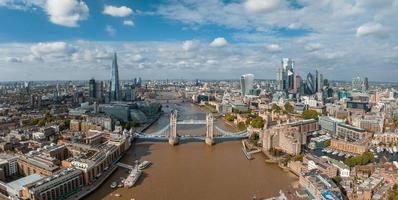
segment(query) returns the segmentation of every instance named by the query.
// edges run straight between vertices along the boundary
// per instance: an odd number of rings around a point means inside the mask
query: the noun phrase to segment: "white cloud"
[[[283,50],[282,49],[278,44],[269,44],[271,45],[267,45],[266,48],[268,52],[273,53],[279,53]]]
[[[59,56],[70,55],[70,54],[75,52],[76,50],[75,48],[71,46],[64,42],[49,42],[45,43],[39,43],[32,46],[31,47],[30,49],[33,55],[39,58],[47,56]]]
[[[210,59],[205,62],[211,65],[217,64],[218,62],[217,61],[213,59]]]
[[[386,29],[382,24],[378,23],[366,23],[357,28],[357,30],[356,35],[359,37],[369,36],[373,35],[374,36],[386,36]]]
[[[309,43],[311,44],[307,44],[305,47],[306,50],[312,52],[320,50],[323,48],[322,44],[318,43]]]
[[[136,62],[142,61],[144,58],[141,54],[137,54],[132,56],[132,60]]]
[[[124,20],[123,23],[123,25],[133,27],[135,26],[134,22],[131,20]]]
[[[115,28],[114,29],[111,25],[107,25],[105,28],[105,30],[110,36],[114,36],[116,33],[117,32]]]
[[[131,8],[124,6],[118,7],[109,5],[105,5],[103,12],[105,14],[116,17],[126,17],[132,14],[133,12]]]
[[[245,4],[244,4],[246,9],[251,12],[262,12],[269,11],[275,9],[279,6],[280,2],[280,0],[246,0]]]
[[[190,51],[198,48],[199,46],[199,41],[193,40],[186,40],[188,41],[184,41],[182,45],[183,50],[188,51]]]
[[[210,44],[211,47],[222,47],[227,45],[228,43],[226,39],[222,37],[217,37],[219,38],[215,38]]]
[[[70,27],[74,27],[78,26],[79,21],[86,20],[88,17],[89,13],[89,9],[88,7],[84,1],[76,0],[47,0],[46,7],[46,11],[49,16],[52,23],[64,26]]]

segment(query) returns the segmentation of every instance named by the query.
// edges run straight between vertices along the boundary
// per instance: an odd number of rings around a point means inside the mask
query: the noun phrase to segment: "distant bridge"
[[[239,132],[232,132],[224,130],[214,125],[214,117],[210,112],[206,116],[206,120],[189,120],[177,121],[177,112],[175,109],[171,114],[170,119],[170,123],[158,131],[153,133],[148,134],[142,133],[136,133],[134,137],[141,139],[163,141],[167,141],[173,145],[177,144],[179,140],[192,140],[205,141],[209,145],[214,144],[214,140],[235,140],[247,138],[248,134],[247,130]],[[200,136],[202,135],[177,135],[177,125],[187,125],[192,124],[206,125],[207,128],[206,135]]]

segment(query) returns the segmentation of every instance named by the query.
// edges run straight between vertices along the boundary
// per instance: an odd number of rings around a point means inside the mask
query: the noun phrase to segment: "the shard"
[[[120,95],[119,78],[117,60],[117,56],[115,51],[112,63],[111,76],[111,82],[110,87],[111,85],[110,97],[111,101],[119,101]]]

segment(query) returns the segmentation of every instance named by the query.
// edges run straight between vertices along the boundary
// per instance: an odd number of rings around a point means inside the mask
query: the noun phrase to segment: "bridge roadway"
[[[248,137],[248,133],[247,132],[243,132],[243,133],[232,134],[228,135],[217,135],[213,138],[216,140],[237,140],[244,139]],[[150,140],[162,141],[166,141],[168,140],[168,136],[166,135],[151,135],[153,134],[146,135],[142,133],[137,133],[136,132],[135,137],[139,139]],[[180,140],[196,140],[203,141],[207,138],[205,136],[197,135],[182,135],[177,137]]]
[[[115,164],[117,165],[117,166],[132,170],[134,167],[130,165],[123,163],[119,162]]]

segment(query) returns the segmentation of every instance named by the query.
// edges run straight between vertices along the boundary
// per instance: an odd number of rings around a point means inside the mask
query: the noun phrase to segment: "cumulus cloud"
[[[320,50],[323,48],[322,44],[318,43],[309,43],[311,44],[307,44],[305,47],[306,50],[312,52]]]
[[[141,54],[137,54],[132,56],[132,60],[136,62],[142,61],[144,58]]]
[[[273,53],[279,53],[283,50],[282,49],[278,44],[269,44],[271,45],[267,45],[266,48],[268,52]]]
[[[47,0],[46,7],[46,11],[52,23],[64,26],[70,27],[74,27],[78,26],[79,21],[86,20],[88,17],[89,13],[89,9],[85,2],[84,1],[76,0]]]
[[[131,8],[124,6],[118,7],[110,5],[105,5],[104,8],[103,13],[114,17],[126,17],[132,14],[133,12]]]
[[[116,34],[117,30],[110,25],[108,25],[105,27],[105,31],[111,36],[114,36]]]
[[[75,48],[68,44],[64,42],[49,42],[45,43],[39,43],[32,46],[31,47],[30,49],[32,54],[37,57],[39,58],[47,56],[60,56],[69,55],[75,52],[76,50]]]
[[[371,36],[386,36],[386,29],[382,24],[378,23],[366,23],[357,28],[357,29],[356,33],[357,37]]]
[[[246,0],[245,4],[244,4],[246,9],[251,12],[260,12],[269,11],[277,8],[280,3],[280,0]]]
[[[135,26],[134,22],[131,20],[124,20],[123,23],[123,25],[133,27]]]
[[[199,46],[199,41],[193,40],[186,40],[188,41],[184,41],[182,45],[183,50],[188,51],[190,51],[198,48]]]
[[[222,37],[217,37],[219,38],[215,38],[210,44],[211,47],[222,47],[227,45],[228,43],[226,39]]]

